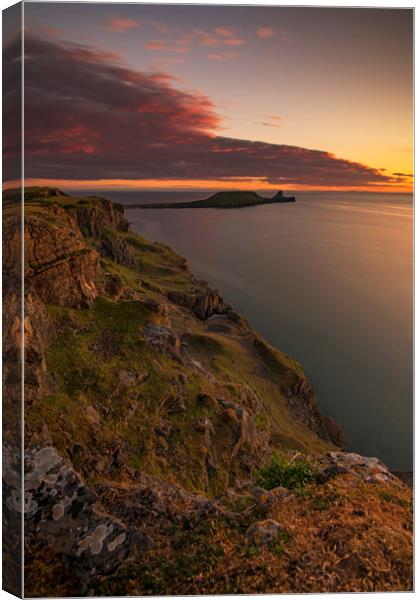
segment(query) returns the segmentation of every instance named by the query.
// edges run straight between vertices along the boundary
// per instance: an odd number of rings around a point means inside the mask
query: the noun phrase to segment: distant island
[[[157,203],[146,203],[130,205],[130,208],[153,209],[172,208],[224,208],[228,209],[245,207],[276,203],[288,203],[296,201],[294,196],[284,196],[282,191],[278,191],[273,197],[269,198],[261,196],[255,192],[251,191],[225,191],[216,193],[207,199],[187,202]]]

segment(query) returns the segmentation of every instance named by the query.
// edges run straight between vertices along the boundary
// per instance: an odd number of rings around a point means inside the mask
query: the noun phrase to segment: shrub
[[[300,490],[305,484],[314,479],[315,474],[308,462],[304,460],[294,461],[288,461],[278,454],[273,454],[270,463],[265,467],[259,470],[257,474],[257,484],[268,490],[281,486],[291,490]]]

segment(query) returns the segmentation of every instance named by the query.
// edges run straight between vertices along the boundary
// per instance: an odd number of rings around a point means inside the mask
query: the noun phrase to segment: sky
[[[25,3],[25,173],[27,184],[71,182],[71,188],[172,189],[178,188],[293,189],[324,189],[388,191],[409,191],[412,186],[413,139],[412,107],[412,11],[407,9],[251,7],[66,3],[30,3]],[[13,134],[6,141],[6,158],[17,150]],[[13,39],[6,48],[11,62],[19,47]]]

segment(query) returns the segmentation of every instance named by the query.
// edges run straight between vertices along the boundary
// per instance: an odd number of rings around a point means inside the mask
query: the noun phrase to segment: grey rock
[[[255,523],[248,528],[245,534],[247,540],[250,545],[261,546],[267,546],[275,544],[280,534],[285,531],[281,524],[272,519],[266,519]]]

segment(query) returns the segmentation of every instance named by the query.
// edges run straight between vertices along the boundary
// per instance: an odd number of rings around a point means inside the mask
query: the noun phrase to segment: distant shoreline
[[[145,203],[129,205],[133,209],[193,209],[214,208],[231,209],[270,204],[294,203],[296,201],[294,196],[284,196],[282,191],[277,192],[274,197],[270,198],[263,197],[255,192],[228,191],[230,192],[218,192],[207,199],[184,202],[173,202]]]

